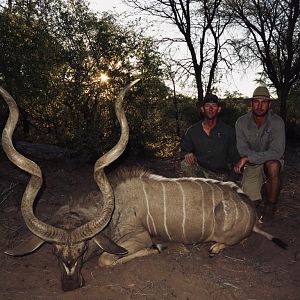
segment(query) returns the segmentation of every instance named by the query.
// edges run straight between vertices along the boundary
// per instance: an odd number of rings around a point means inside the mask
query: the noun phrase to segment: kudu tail
[[[262,230],[256,225],[253,227],[253,231],[265,237],[269,240],[273,242],[278,246],[286,250],[288,249],[288,245],[284,242],[278,238],[277,238],[270,234]]]

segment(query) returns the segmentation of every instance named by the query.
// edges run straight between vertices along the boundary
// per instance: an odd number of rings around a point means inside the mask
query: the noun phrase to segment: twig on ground
[[[227,286],[229,286],[235,288],[236,289],[240,289],[238,287],[230,283],[226,282],[222,283]]]
[[[241,259],[228,256],[224,255],[224,257],[232,260],[237,261],[244,262],[245,260],[246,259]]]

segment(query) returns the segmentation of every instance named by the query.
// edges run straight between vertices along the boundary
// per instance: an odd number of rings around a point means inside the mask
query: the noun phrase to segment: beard
[[[252,113],[257,117],[263,117],[267,115],[269,110],[268,110],[261,112],[253,110]]]

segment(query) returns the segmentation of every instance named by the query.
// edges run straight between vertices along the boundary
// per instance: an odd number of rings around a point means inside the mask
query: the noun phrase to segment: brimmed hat
[[[217,96],[214,94],[207,94],[204,98],[203,102],[202,102],[203,104],[208,103],[219,103],[219,99],[218,96]]]
[[[218,96],[217,96],[214,94],[207,94],[202,101],[198,101],[196,104],[197,107],[199,108],[205,104],[208,103],[215,103],[219,104],[219,100]]]
[[[209,103],[217,103],[223,110],[226,106],[224,102],[220,101],[217,95],[209,93],[209,94],[206,95],[203,100],[196,103],[196,106],[199,110],[201,106],[204,106],[204,104]]]
[[[253,96],[250,98],[244,98],[243,101],[246,105],[250,107],[253,99],[264,99],[272,101],[276,106],[277,101],[274,101],[277,99],[272,98],[270,95],[270,93],[267,87],[263,86],[256,87],[253,93]],[[274,107],[273,103],[272,106]]]
[[[269,91],[266,87],[262,86],[257,87],[254,91],[253,94],[253,95],[251,99],[251,100],[254,99],[263,99],[272,100],[271,96],[270,95]]]

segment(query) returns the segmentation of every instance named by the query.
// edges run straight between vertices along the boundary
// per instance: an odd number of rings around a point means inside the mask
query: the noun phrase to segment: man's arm
[[[268,148],[266,151],[258,152],[254,152],[249,155],[249,162],[257,164],[261,164],[269,160],[278,160],[282,159],[285,151],[285,127],[284,122],[280,119],[275,121],[272,125],[272,135],[269,143]]]
[[[188,162],[186,163],[192,164],[196,162],[197,160],[196,156],[194,154],[194,146],[191,134],[190,135],[189,129],[188,129],[183,137],[181,141],[181,152],[180,154],[181,158],[186,160]]]

